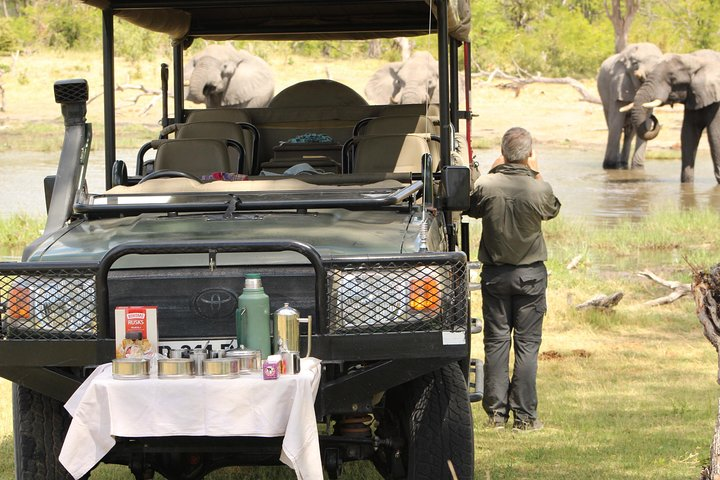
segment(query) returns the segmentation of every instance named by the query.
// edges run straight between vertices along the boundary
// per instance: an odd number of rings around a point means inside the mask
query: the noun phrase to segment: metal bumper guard
[[[2,331],[0,342],[0,376],[62,401],[66,400],[87,376],[88,370],[113,358],[115,346],[109,300],[108,275],[116,261],[127,255],[148,255],[208,253],[211,267],[218,253],[295,251],[307,258],[315,273],[315,312],[312,343],[313,355],[323,360],[325,366],[317,406],[318,414],[370,411],[372,393],[386,390],[455,361],[466,361],[469,355],[468,281],[465,255],[461,252],[449,252],[378,256],[333,256],[324,258],[310,245],[289,240],[268,242],[187,242],[167,244],[127,244],[111,249],[98,264],[42,263],[0,263],[0,284]],[[64,295],[80,300],[79,311],[53,311],[44,307],[41,318],[26,312],[26,323],[17,328],[17,321],[9,316],[33,305],[18,304],[9,293],[18,286],[31,289],[47,288],[38,295],[53,298]],[[414,293],[396,286],[410,277],[424,289],[442,290],[437,302],[412,312],[413,316],[398,314],[398,296]],[[62,330],[47,327],[54,317],[63,319],[67,327]],[[342,366],[346,362],[361,363],[364,367],[349,374]],[[45,322],[44,328],[38,328],[38,322]],[[377,293],[367,293],[373,287]]]

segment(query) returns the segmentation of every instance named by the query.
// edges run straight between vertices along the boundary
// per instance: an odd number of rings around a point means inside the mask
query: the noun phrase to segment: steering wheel
[[[138,183],[139,184],[149,180],[160,178],[185,178],[193,180],[201,183],[201,180],[197,177],[189,173],[175,170],[158,170],[152,172],[141,179]]]

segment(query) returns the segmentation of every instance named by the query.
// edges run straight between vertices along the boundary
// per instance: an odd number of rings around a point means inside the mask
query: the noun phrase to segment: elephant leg
[[[699,142],[703,128],[694,119],[693,111],[686,111],[683,120],[681,132],[681,142],[682,160],[681,183],[690,183],[694,181],[694,168]]]
[[[632,144],[634,136],[634,129],[627,120],[623,127],[623,142],[621,154],[619,163],[620,167],[625,169],[628,168],[629,162],[630,153],[632,149]]]
[[[720,184],[720,111],[718,110],[719,102],[714,105],[714,115],[707,128],[707,133],[711,156],[713,164],[715,178],[718,184]]]
[[[632,158],[631,169],[644,169],[644,161],[646,153],[647,141],[638,136],[637,135],[636,140],[635,150]]]
[[[620,143],[623,131],[624,123],[624,116],[618,111],[619,107],[615,108],[610,108],[608,112],[607,122],[608,126],[608,136],[606,149],[603,164],[603,169],[615,169],[622,168],[619,154],[620,150]]]

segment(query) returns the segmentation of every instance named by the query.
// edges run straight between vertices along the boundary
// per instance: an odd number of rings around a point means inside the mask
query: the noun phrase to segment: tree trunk
[[[373,58],[379,58],[382,52],[381,45],[381,41],[378,39],[373,39],[369,41],[368,48],[368,57]]]
[[[716,480],[720,479],[720,402],[719,400],[718,409],[718,416],[716,422],[715,432],[711,446],[711,451],[709,478],[711,480]]]
[[[615,34],[615,52],[618,53],[626,47],[628,34],[631,25],[635,15],[639,8],[640,0],[603,0],[604,5],[607,17],[609,18],[613,26]],[[621,3],[624,3],[624,9],[622,8]]]
[[[708,271],[694,271],[693,277],[692,290],[695,299],[697,316],[702,325],[705,336],[719,354],[718,359],[719,366],[717,379],[720,384],[720,310],[718,301],[720,297],[720,263]],[[711,446],[710,459],[710,465],[704,470],[702,475],[704,479],[713,480],[720,480],[720,401],[716,426]]]

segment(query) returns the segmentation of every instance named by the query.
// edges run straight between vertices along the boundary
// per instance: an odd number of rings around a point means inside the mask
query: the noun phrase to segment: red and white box
[[[158,351],[157,306],[117,306],[115,312],[116,354],[116,358],[149,358]]]

